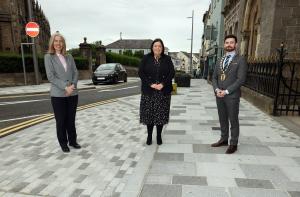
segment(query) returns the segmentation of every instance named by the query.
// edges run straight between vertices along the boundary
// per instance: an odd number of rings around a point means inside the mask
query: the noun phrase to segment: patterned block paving
[[[226,147],[211,148],[210,144],[217,141],[220,137],[220,128],[215,100],[211,86],[204,81],[198,80],[192,80],[192,86],[189,88],[177,88],[180,95],[172,96],[171,113],[170,121],[165,129],[163,138],[164,144],[159,146],[146,178],[145,184],[142,192],[142,196],[147,196],[156,190],[170,191],[174,196],[203,196],[240,197],[257,196],[262,197],[266,196],[271,197],[299,196],[300,188],[300,159],[299,137],[267,115],[243,99],[241,99],[240,108],[240,136],[238,150],[234,155],[225,155]],[[171,184],[182,187],[174,188]],[[178,194],[174,195],[175,190]]]
[[[118,102],[104,105],[78,112],[76,123],[79,143],[84,147],[80,150],[72,149],[68,155],[61,152],[56,138],[54,119],[38,125],[34,126],[9,136],[0,139],[1,148],[0,157],[0,190],[4,193],[26,193],[32,195],[67,196],[118,196],[122,191],[127,181],[126,175],[131,175],[145,150],[145,127],[138,122],[138,108],[134,108],[130,105],[138,106],[140,98],[136,96],[131,99],[131,105],[127,104],[126,99],[122,99]]]
[[[163,145],[145,146],[146,130],[145,126],[139,124],[139,95],[120,99],[116,102],[78,112],[76,124],[78,132],[78,139],[83,148],[79,150],[71,149],[71,153],[67,154],[62,153],[57,142],[55,131],[55,121],[51,120],[6,137],[0,139],[0,196],[18,196],[24,194],[28,196],[120,196],[124,197],[147,196],[157,196],[188,197],[192,196],[235,197],[250,197],[254,196],[265,197],[293,197],[300,196],[300,141],[299,137],[245,100],[241,98],[240,113],[240,136],[238,150],[234,155],[224,155],[226,147],[211,148],[210,144],[217,141],[220,137],[220,128],[218,120],[217,110],[212,88],[205,80],[192,80],[192,86],[188,88],[178,88],[178,95],[172,96],[170,123],[164,128]]]

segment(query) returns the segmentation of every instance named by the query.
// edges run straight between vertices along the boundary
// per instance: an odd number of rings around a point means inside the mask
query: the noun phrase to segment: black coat
[[[160,59],[159,60],[160,66],[156,66],[154,63],[155,60],[153,55],[149,53],[149,54],[145,55],[142,60],[139,69],[138,73],[140,78],[141,78],[142,83],[142,87],[141,88],[142,94],[149,95],[153,94],[153,92],[158,91],[150,87],[153,84],[157,84],[161,83],[163,84],[163,88],[161,90],[165,95],[170,94],[172,90],[172,78],[174,77],[175,73],[174,66],[170,57],[170,56],[166,55],[162,55]]]

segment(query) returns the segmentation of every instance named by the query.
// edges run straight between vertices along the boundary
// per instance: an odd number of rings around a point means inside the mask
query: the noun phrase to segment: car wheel
[[[99,84],[97,82],[93,82],[94,86],[95,85]]]
[[[118,83],[118,77],[115,77],[113,81],[115,84]]]
[[[125,76],[124,81],[126,84],[127,80],[127,76]]]

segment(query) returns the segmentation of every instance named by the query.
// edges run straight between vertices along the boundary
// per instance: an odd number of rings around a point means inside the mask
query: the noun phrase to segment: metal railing
[[[248,73],[246,83],[243,85],[259,93],[274,99],[273,110],[273,115],[293,115],[298,114],[300,117],[300,61],[295,61],[284,59],[286,52],[282,43],[280,50],[278,48],[279,57],[275,58],[261,59],[256,60],[248,59]]]

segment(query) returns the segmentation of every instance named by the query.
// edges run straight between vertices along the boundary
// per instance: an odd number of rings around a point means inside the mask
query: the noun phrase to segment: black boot
[[[163,125],[156,125],[157,129],[157,144],[160,145],[162,144],[162,140],[161,135],[163,127]]]
[[[152,143],[152,137],[153,129],[154,125],[147,125],[147,130],[148,134],[146,143],[147,145],[151,145]]]

